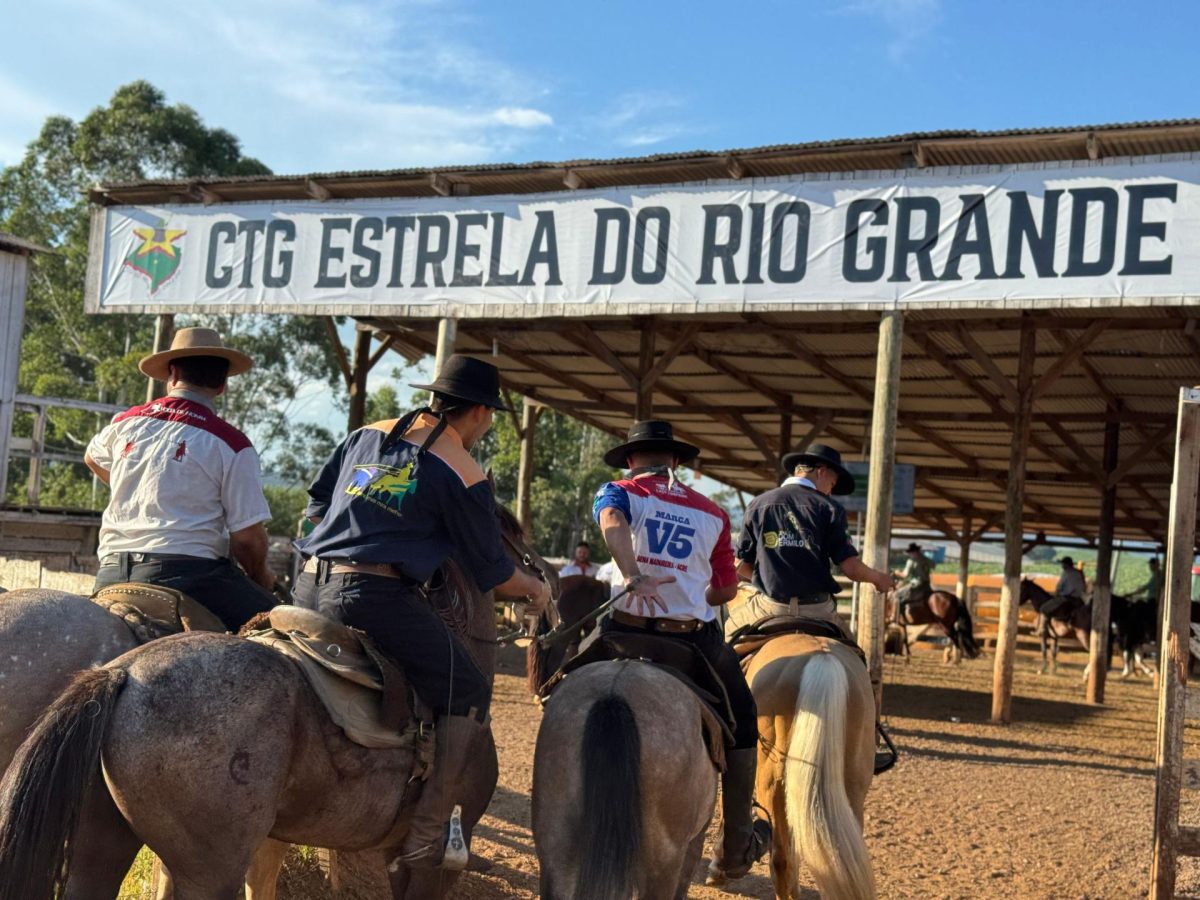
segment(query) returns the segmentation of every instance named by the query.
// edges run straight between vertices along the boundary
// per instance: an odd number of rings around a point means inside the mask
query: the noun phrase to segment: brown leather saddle
[[[365,633],[337,622],[315,611],[293,606],[277,606],[270,611],[264,627],[247,635],[247,639],[264,645],[282,654],[298,666],[335,723],[340,726],[350,740],[363,746],[378,748],[412,747],[426,736],[427,715],[415,716],[416,699],[399,667],[383,654]]]
[[[765,617],[739,629],[730,636],[728,641],[741,659],[744,668],[752,656],[770,641],[783,635],[802,634],[836,641],[852,649],[865,666],[867,662],[863,651],[856,642],[850,641],[831,623],[821,620],[800,618],[787,615]]]
[[[714,765],[723,772],[725,767],[725,749],[732,746],[734,718],[728,695],[720,678],[706,658],[691,644],[662,634],[646,633],[609,632],[600,634],[591,645],[565,663],[540,689],[539,698],[545,702],[556,687],[573,672],[591,663],[618,660],[638,661],[655,666],[676,678],[691,690],[701,702],[705,741]]]
[[[176,589],[141,582],[128,582],[103,588],[93,594],[90,600],[122,619],[140,643],[187,631],[203,631],[222,632],[226,630],[221,620],[192,598]]]

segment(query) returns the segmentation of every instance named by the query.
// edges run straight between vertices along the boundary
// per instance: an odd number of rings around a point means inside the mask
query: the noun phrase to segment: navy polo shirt
[[[836,594],[841,590],[831,572],[831,565],[839,564],[858,554],[850,539],[845,511],[839,503],[805,483],[790,480],[785,484],[760,496],[750,503],[745,515],[737,557],[754,567],[753,582],[758,589],[779,601],[821,593]]]
[[[511,577],[516,567],[505,550],[491,484],[449,425],[418,460],[418,450],[438,422],[434,416],[421,412],[403,437],[384,450],[385,442],[397,420],[378,422],[351,433],[336,449],[311,486],[306,516],[322,518],[311,534],[295,544],[302,552],[325,560],[393,564],[416,581],[426,582],[446,559],[452,556],[473,578],[481,591],[487,591]]]

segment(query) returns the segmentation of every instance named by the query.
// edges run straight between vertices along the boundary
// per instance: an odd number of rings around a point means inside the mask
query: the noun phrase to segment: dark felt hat
[[[674,439],[672,424],[666,421],[660,420],[649,420],[635,423],[629,430],[626,442],[607,451],[603,458],[606,464],[615,468],[627,468],[627,458],[630,453],[640,451],[670,450],[684,462],[692,460],[699,454],[699,447]]]
[[[411,384],[413,388],[428,390],[434,393],[491,407],[498,410],[511,411],[501,399],[499,370],[491,364],[475,358],[461,355],[452,355],[444,363],[436,379],[431,384]]]
[[[922,549],[920,545],[914,542],[911,542],[906,549],[906,552],[913,552],[920,553]]]
[[[789,453],[783,456],[781,467],[787,475],[791,475],[798,464],[804,464],[825,466],[835,471],[839,476],[832,491],[833,495],[847,495],[853,493],[855,486],[855,478],[843,464],[838,451],[824,444],[812,444],[806,451]]]

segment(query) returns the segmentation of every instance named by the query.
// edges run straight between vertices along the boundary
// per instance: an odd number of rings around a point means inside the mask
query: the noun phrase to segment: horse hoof
[[[706,873],[705,882],[705,886],[716,887],[724,885],[727,880],[723,870],[710,863]]]

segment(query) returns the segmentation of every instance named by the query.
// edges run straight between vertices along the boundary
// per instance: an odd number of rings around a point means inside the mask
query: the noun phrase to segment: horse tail
[[[965,602],[958,599],[958,615],[954,624],[952,639],[959,649],[961,653],[969,659],[976,659],[980,654],[979,646],[973,635],[973,620]]]
[[[583,799],[577,843],[583,850],[574,900],[609,900],[633,895],[633,876],[643,832],[641,789],[641,742],[636,720],[630,706],[622,696],[611,694],[595,702],[587,714],[582,740]]]
[[[804,668],[797,710],[792,726],[784,777],[787,816],[793,837],[791,853],[801,859],[812,873],[822,897],[834,900],[871,900],[876,896],[871,861],[859,822],[850,803],[845,786],[846,724],[849,695],[849,680],[842,662],[831,653],[814,654]],[[798,860],[792,859],[792,871],[799,872]],[[798,883],[793,889],[797,896],[801,893]]]
[[[42,714],[12,760],[0,785],[0,900],[49,900],[62,894],[67,880],[71,839],[77,825],[88,788],[99,771],[101,748],[106,728],[127,675],[125,669],[104,667],[80,671],[61,695]]]

